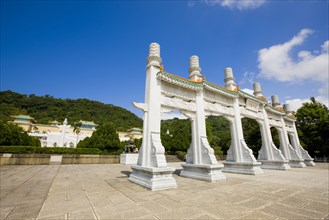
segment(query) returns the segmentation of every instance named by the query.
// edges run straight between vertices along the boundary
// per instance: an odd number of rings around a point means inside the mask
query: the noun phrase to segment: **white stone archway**
[[[213,151],[207,140],[205,121],[206,116],[211,115],[223,116],[230,121],[231,144],[223,170],[227,172],[250,174],[263,174],[263,168],[286,170],[290,168],[288,163],[296,167],[305,167],[304,160],[307,165],[314,165],[312,159],[300,145],[295,125],[295,119],[286,105],[286,111],[279,105],[277,97],[272,97],[272,106],[267,102],[262,93],[259,82],[254,84],[254,96],[244,92],[235,86],[232,68],[225,68],[225,87],[219,86],[205,80],[201,72],[198,56],[190,57],[189,80],[166,72],[163,68],[160,53],[160,46],[156,43],[152,43],[149,48],[149,55],[147,59],[145,98],[144,103],[132,103],[144,112],[143,141],[139,154],[137,165],[132,166],[133,171],[128,180],[154,190],[173,188],[177,187],[176,182],[172,175],[174,168],[168,167],[164,156],[165,151],[160,139],[161,114],[177,109],[191,120],[192,138],[186,161],[180,174],[181,176],[203,180],[212,182],[225,179],[225,175],[221,172],[222,166],[218,164]],[[241,121],[241,117],[249,117],[256,120],[260,124],[262,139],[262,146],[258,162],[244,140]],[[274,145],[270,130],[271,126],[276,127],[280,135],[280,148],[282,152]],[[292,147],[289,143],[288,133],[292,134],[293,140]]]

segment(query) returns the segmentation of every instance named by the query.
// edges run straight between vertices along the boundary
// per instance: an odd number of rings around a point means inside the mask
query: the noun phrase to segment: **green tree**
[[[108,123],[106,124],[99,125],[96,131],[94,132],[90,138],[86,138],[78,143],[78,148],[98,148],[105,151],[112,153],[121,153],[123,149],[122,148],[118,135],[115,128],[113,124]]]
[[[324,156],[329,157],[329,140],[328,136],[329,132],[329,112],[328,108],[324,105],[318,102],[312,97],[310,103],[303,103],[303,106],[297,110],[296,117],[297,115],[297,120],[296,124],[298,131],[301,143],[310,154],[312,157],[317,156]]]
[[[228,120],[221,116],[209,116],[206,120],[207,135],[210,146],[214,148],[216,154],[219,155],[224,154],[226,155],[228,149],[229,149],[231,141],[230,130],[230,125]]]
[[[278,149],[280,146],[280,141],[278,132],[276,128],[272,127],[270,129],[272,137],[273,142]]]
[[[190,145],[191,141],[191,124],[190,120],[186,119],[182,119],[174,118],[175,119],[167,120],[163,120],[161,123],[161,140],[163,145],[168,153],[172,152],[173,153],[177,151],[187,151]]]
[[[7,123],[1,120],[0,121],[0,146],[41,146],[40,140],[36,138],[30,136],[21,128],[16,125],[11,123]]]
[[[261,148],[262,144],[260,128],[258,123],[256,120],[248,118],[243,118],[242,121],[243,132],[245,141],[248,146],[253,152],[254,155],[257,159],[258,155],[258,152]]]

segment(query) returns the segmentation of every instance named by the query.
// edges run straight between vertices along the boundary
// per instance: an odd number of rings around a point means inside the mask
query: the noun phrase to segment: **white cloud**
[[[218,6],[226,7],[231,9],[235,9],[244,10],[257,8],[264,4],[267,1],[263,0],[204,0],[205,3],[211,6],[220,5]]]
[[[321,83],[322,88],[317,91],[324,96],[324,92],[328,87],[328,63],[329,58],[328,53],[329,41],[325,41],[321,47],[321,52],[317,53],[304,50],[298,52],[297,55],[298,59],[294,60],[291,56],[292,50],[303,43],[305,39],[313,33],[313,31],[309,29],[302,29],[299,33],[290,40],[284,43],[261,49],[258,53],[258,67],[260,70],[260,77],[263,77],[267,79],[272,79],[283,82],[291,82],[289,83],[300,82],[310,80]]]
[[[193,7],[195,5],[195,1],[189,0],[188,2],[188,6],[191,7]]]
[[[301,106],[302,108],[302,104],[307,102],[311,102],[310,99],[292,99],[290,100],[286,100],[286,103],[290,105],[292,110],[295,111],[297,111]],[[323,96],[318,96],[314,98],[316,99],[315,100],[327,106],[328,108],[329,106],[329,102],[327,97]]]
[[[254,72],[250,72],[246,71],[243,75],[243,77],[241,81],[240,80],[239,84],[253,84],[255,81],[256,74]]]
[[[253,92],[255,92],[253,90],[246,88],[245,88],[241,90],[249,94],[254,96]]]

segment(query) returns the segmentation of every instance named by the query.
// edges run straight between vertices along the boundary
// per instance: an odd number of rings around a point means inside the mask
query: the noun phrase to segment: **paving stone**
[[[236,205],[245,207],[255,209],[263,207],[271,202],[261,199],[256,199],[252,198],[250,199],[249,200],[238,203]]]
[[[292,169],[288,171],[266,170],[264,174],[258,176],[225,173],[227,180],[212,183],[181,177],[173,174],[179,188],[153,192],[139,185],[129,182],[128,176],[131,171],[128,165],[107,164],[74,165],[38,165],[30,166],[20,165],[0,166],[0,218],[5,220],[10,219],[40,219],[45,220],[72,219],[223,219],[324,219],[329,215],[328,164],[319,164],[315,167],[308,167],[300,169]],[[179,162],[168,165],[181,169]]]
[[[157,202],[153,201],[147,201],[139,203],[139,206],[144,208],[150,211],[150,212],[155,214],[160,213],[166,212],[170,210],[170,209],[164,206]]]
[[[1,205],[0,210],[0,219],[4,219],[16,208],[14,207],[2,207]]]
[[[156,217],[160,219],[189,219],[194,217],[195,216],[199,216],[201,211],[195,208],[187,207],[183,207],[185,208],[175,209],[163,213],[157,214],[155,214]]]
[[[313,201],[303,207],[303,209],[311,210],[314,211],[324,214],[328,214],[329,212],[329,208],[328,203],[319,202],[315,201]]]
[[[185,207],[185,205],[181,203],[175,201],[167,198],[165,197],[166,198],[161,198],[154,200],[158,203],[167,208],[172,209],[179,209]]]
[[[303,197],[297,196],[291,196],[291,197],[281,200],[280,203],[290,206],[295,207],[302,207],[311,202],[311,200],[302,198]]]
[[[265,213],[260,211],[256,211],[245,215],[242,215],[242,216],[235,219],[260,219],[262,220],[267,219],[265,220],[279,219],[277,218],[279,217],[268,214]]]

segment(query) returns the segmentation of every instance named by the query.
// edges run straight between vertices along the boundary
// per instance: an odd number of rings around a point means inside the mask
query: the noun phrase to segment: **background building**
[[[11,116],[15,119],[12,123],[16,124],[21,127],[31,136],[38,137],[41,143],[41,146],[46,147],[66,147],[75,148],[79,142],[87,137],[91,137],[92,133],[96,130],[96,124],[93,122],[80,120],[80,127],[74,127],[68,124],[66,118],[64,121],[62,126],[58,121],[53,121],[48,124],[36,124],[34,118],[27,115],[19,115],[17,116]]]
[[[67,123],[67,119],[64,120],[63,125],[57,121],[52,121],[48,124],[37,124],[34,118],[27,115],[18,115],[16,116],[12,116],[14,119],[13,123],[19,126],[31,136],[38,137],[40,140],[42,147],[64,147],[75,148],[79,142],[87,137],[91,137],[97,126],[94,122],[90,121],[79,120],[79,126],[72,126]],[[126,131],[117,131],[117,133],[121,142],[128,141],[132,138],[133,139],[142,139],[142,129],[138,128],[132,128]]]

